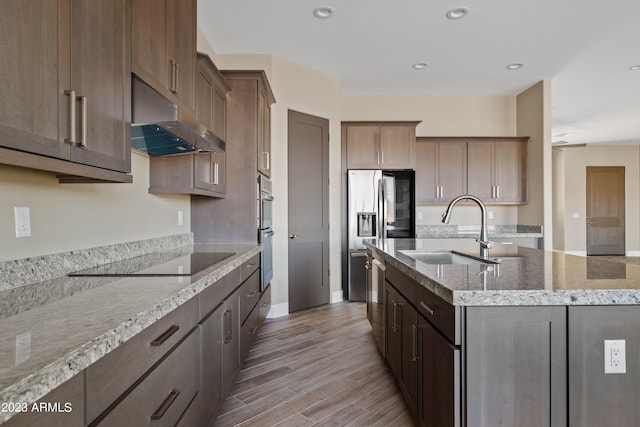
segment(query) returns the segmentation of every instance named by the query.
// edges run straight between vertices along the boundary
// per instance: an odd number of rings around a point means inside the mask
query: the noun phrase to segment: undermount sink
[[[416,260],[417,261],[427,264],[446,264],[469,265],[496,264],[496,262],[491,260],[481,260],[462,254],[452,251],[429,252],[410,250],[400,250],[399,252]]]

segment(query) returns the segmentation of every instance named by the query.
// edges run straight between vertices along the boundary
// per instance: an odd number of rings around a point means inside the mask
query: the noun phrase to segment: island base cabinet
[[[601,427],[636,426],[640,425],[640,406],[637,401],[640,394],[640,312],[637,306],[569,306],[569,396],[569,427],[584,427],[597,426]],[[626,373],[604,374],[604,340],[625,340]]]
[[[460,349],[453,345],[446,339],[427,321],[419,315],[420,333],[420,365],[421,373],[420,390],[421,402],[418,425],[422,427],[461,427],[461,372]]]
[[[466,368],[466,426],[471,427],[520,426],[567,426],[567,381],[566,370],[567,352],[566,307],[466,307],[466,341],[464,345]]]

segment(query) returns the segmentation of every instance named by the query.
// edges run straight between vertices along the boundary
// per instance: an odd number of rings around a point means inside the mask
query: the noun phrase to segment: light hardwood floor
[[[373,341],[364,303],[341,302],[294,313],[286,317],[269,320],[263,326],[231,393],[224,405],[215,425],[220,427],[231,426],[414,426],[412,420],[392,375]]]

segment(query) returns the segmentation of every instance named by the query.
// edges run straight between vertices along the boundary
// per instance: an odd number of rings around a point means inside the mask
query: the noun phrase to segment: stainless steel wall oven
[[[270,180],[261,174],[258,179],[258,237],[259,241],[263,246],[263,250],[261,254],[261,292],[269,285],[273,275],[272,261],[273,251],[272,237],[274,233],[272,227],[272,205],[274,199],[272,193],[272,184]]]

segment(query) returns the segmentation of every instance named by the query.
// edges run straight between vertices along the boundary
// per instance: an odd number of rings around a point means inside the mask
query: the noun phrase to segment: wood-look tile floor
[[[232,426],[401,426],[414,426],[407,407],[391,373],[373,341],[364,303],[341,302],[294,313],[288,316],[267,321],[263,326],[245,364],[240,372],[230,396],[226,400],[215,425],[219,427]]]

